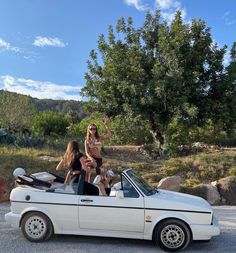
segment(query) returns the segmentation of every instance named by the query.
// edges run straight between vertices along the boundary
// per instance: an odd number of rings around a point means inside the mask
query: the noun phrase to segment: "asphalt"
[[[79,236],[61,235],[53,236],[50,241],[42,243],[32,243],[26,240],[23,236],[20,229],[11,228],[5,221],[4,218],[5,213],[9,212],[10,208],[9,203],[0,203],[0,253],[108,253],[154,253],[163,252],[161,249],[154,245],[151,241],[135,240],[128,239],[106,238]],[[236,253],[236,206],[219,206],[214,208],[215,214],[219,221],[221,229],[221,233],[220,236],[214,237],[209,243],[197,242],[191,243],[187,249],[183,252],[190,253],[196,252],[197,253]]]

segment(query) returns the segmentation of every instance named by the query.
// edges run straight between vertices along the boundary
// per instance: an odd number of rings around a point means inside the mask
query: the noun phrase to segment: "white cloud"
[[[0,39],[0,49],[4,50],[5,51],[10,51],[16,53],[18,53],[22,51],[20,48],[12,46],[9,42],[7,42],[1,38]]]
[[[148,9],[147,5],[142,4],[142,1],[140,0],[124,0],[125,3],[129,6],[133,6],[139,11],[144,11]]]
[[[162,10],[173,8],[179,8],[181,4],[179,3],[181,2],[170,0],[156,0],[156,3],[159,5],[160,9],[164,9]]]
[[[224,58],[223,63],[226,68],[229,64],[231,59],[231,57],[230,50],[227,50],[224,56]]]
[[[176,11],[180,10],[182,14],[182,18],[185,19],[187,15],[186,9],[182,7],[181,2],[177,0],[155,0],[155,6],[156,8],[161,10],[161,14],[164,19],[169,23],[174,19]]]
[[[236,24],[236,19],[232,19],[230,13],[231,12],[225,12],[222,18],[223,18],[224,21],[226,25],[232,25]]]
[[[36,58],[37,58],[37,54],[36,53],[23,48],[18,48],[20,47],[13,46],[8,42],[1,38],[0,39],[0,53],[6,51],[22,56],[23,56],[23,58],[30,61],[34,63]]]
[[[61,85],[45,81],[45,82],[41,81],[37,81],[28,79],[20,78],[13,77],[9,75],[4,75],[6,76],[0,76],[0,89],[4,89],[5,90],[22,94],[27,95],[41,99],[45,98],[50,99],[74,100],[80,100],[82,99],[79,93],[82,87],[78,86],[65,85]]]
[[[63,41],[63,40],[56,37],[55,38],[47,37],[36,36],[35,41],[34,39],[33,45],[40,47],[50,46],[55,47],[65,47],[66,45]]]

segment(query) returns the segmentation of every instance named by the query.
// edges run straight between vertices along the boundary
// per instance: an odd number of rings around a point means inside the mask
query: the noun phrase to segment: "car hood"
[[[157,193],[153,195],[149,196],[145,198],[145,208],[152,208],[163,209],[188,211],[205,212],[212,212],[212,208],[209,203],[205,200],[203,198],[187,194],[170,191],[159,189],[158,189]]]

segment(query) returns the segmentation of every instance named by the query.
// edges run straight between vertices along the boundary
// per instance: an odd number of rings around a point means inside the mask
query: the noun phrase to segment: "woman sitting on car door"
[[[67,168],[69,169],[65,181],[66,184],[69,184],[73,179],[73,183],[79,183],[84,171],[85,173],[89,170],[86,164],[86,161],[79,149],[79,144],[75,141],[70,141],[67,146],[67,148],[62,160],[59,163],[56,168],[56,170],[61,170]],[[85,175],[84,182],[84,194],[91,195],[98,195],[99,193],[97,189],[92,184],[88,183]]]

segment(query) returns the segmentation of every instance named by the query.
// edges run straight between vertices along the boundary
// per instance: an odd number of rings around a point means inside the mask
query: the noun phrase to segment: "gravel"
[[[131,252],[140,253],[164,252],[157,247],[150,241],[126,239],[92,237],[83,236],[57,235],[52,237],[51,240],[43,243],[32,243],[26,240],[23,236],[20,229],[11,228],[5,221],[4,218],[5,213],[9,212],[10,208],[9,203],[0,203],[0,253],[76,253],[127,253]],[[184,252],[195,252],[199,253],[203,252],[214,253],[236,253],[236,206],[220,206],[218,207],[214,207],[215,213],[220,222],[221,230],[221,235],[217,237],[213,237],[209,243],[197,242],[192,243]]]

